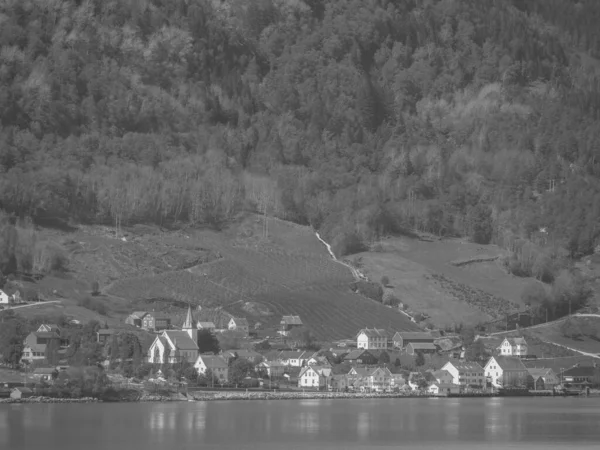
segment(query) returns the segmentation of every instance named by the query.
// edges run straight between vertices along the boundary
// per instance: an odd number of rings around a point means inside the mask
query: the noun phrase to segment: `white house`
[[[298,387],[305,388],[328,388],[331,383],[332,370],[330,366],[307,366],[302,369],[298,377]]]
[[[0,290],[0,304],[8,304],[12,302],[12,296],[10,296],[4,292],[5,291]]]
[[[526,341],[523,337],[518,337],[514,338],[506,337],[502,343],[499,347],[501,356],[524,356],[528,355],[528,345]]]
[[[311,359],[311,355],[307,352],[303,351],[281,351],[277,357],[284,365],[294,367],[301,367],[306,365],[307,360]]]
[[[383,329],[370,329],[366,328],[360,330],[356,336],[357,344],[357,348],[362,349],[387,349],[388,347],[389,334]]]
[[[243,332],[244,334],[248,334],[249,332],[249,325],[246,318],[238,318],[232,317],[229,322],[228,324],[228,328],[230,331],[234,331]]]
[[[228,380],[228,365],[224,358],[214,355],[199,355],[194,365],[198,373],[204,375],[209,368],[213,375],[214,379],[208,381],[211,382],[222,384]]]
[[[454,377],[453,377],[451,373],[446,370],[439,370],[432,372],[432,375],[435,379],[438,384],[453,384]]]
[[[444,365],[441,370],[444,370],[448,372],[452,375],[452,384],[460,385],[464,387],[469,386],[474,386],[485,387],[485,382],[484,369],[478,364],[474,362],[468,362],[453,360],[451,360]]]
[[[380,391],[390,389],[393,385],[392,381],[393,377],[388,368],[363,368],[353,367],[348,374],[348,384],[356,388]]]
[[[529,373],[527,369],[523,364],[520,358],[508,356],[493,356],[488,361],[484,369],[486,378],[494,387],[519,386],[526,386]]]
[[[157,336],[151,345],[148,351],[148,362],[156,364],[173,363],[182,360],[186,360],[191,363],[196,362],[199,352],[197,330],[190,307],[188,310],[187,316],[181,330],[163,330],[161,334]],[[167,358],[165,353],[168,353]]]
[[[427,390],[429,394],[438,395],[444,395],[458,393],[460,392],[460,387],[459,385],[444,383],[435,382],[430,385]]]

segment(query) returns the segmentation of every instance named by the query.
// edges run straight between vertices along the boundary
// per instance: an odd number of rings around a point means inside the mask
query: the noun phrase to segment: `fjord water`
[[[600,441],[600,398],[509,398],[417,399],[395,399],[263,401],[238,401],[178,403],[87,404],[0,404],[0,450],[19,450],[39,448],[69,450],[94,450],[117,449],[140,450],[165,449],[169,450],[198,449],[322,449],[326,450],[392,448],[448,449],[563,448],[597,448]]]

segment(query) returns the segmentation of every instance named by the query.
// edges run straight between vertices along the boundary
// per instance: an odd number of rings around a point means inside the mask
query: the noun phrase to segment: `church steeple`
[[[197,325],[194,319],[192,314],[191,305],[189,305],[187,315],[182,327],[182,331],[185,331],[190,337],[193,341],[197,343],[198,338],[198,334]]]
[[[187,315],[182,327],[182,330],[197,329],[196,324],[193,318],[191,307],[189,304],[188,308]]]

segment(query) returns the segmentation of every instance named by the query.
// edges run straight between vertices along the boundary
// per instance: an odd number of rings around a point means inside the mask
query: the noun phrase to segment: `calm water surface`
[[[0,450],[50,449],[75,450],[125,449],[129,450],[230,449],[383,449],[387,448],[458,449],[475,448],[479,449],[532,448],[547,449],[600,448],[600,399],[550,398],[527,399],[519,398],[489,398],[485,399],[396,399],[202,402],[192,403],[0,405]]]

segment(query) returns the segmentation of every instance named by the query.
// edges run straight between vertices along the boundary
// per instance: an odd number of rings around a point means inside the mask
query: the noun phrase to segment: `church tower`
[[[187,315],[182,327],[182,331],[187,332],[190,337],[193,341],[197,343],[198,338],[197,334],[198,334],[197,326],[192,314],[191,305],[188,308]]]

